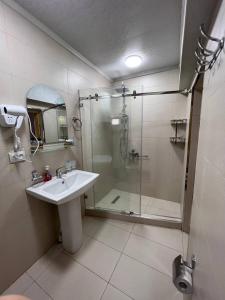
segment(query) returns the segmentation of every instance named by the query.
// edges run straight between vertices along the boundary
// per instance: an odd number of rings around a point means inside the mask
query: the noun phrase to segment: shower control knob
[[[134,159],[139,157],[139,153],[134,150],[136,149],[132,149],[130,153],[129,151],[129,157],[131,160],[135,160]]]

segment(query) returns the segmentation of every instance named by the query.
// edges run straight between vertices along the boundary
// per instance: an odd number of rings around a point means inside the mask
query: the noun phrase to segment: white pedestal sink
[[[54,177],[52,180],[45,183],[40,183],[26,189],[26,192],[31,195],[38,199],[57,205],[58,207],[62,233],[63,245],[64,249],[70,253],[74,253],[80,248],[82,241],[82,226],[81,211],[80,196],[92,186],[96,180],[99,174],[83,171],[75,170],[63,175],[63,178],[58,178]]]
[[[71,253],[75,253],[80,247],[82,242],[82,226],[81,211],[80,198],[77,198],[73,200],[65,203],[58,206],[58,209],[61,227],[62,232],[63,246],[65,250]]]

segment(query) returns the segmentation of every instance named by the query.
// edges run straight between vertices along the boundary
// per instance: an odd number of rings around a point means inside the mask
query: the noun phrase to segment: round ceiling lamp
[[[142,60],[140,56],[136,55],[130,55],[132,56],[128,56],[125,60],[125,63],[127,67],[132,68],[136,68],[140,66],[142,62]]]

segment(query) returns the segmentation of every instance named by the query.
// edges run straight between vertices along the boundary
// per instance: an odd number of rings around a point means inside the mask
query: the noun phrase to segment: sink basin
[[[41,200],[52,203],[58,205],[63,204],[74,199],[78,197],[87,191],[94,183],[99,175],[95,173],[78,170],[75,170],[62,176],[64,178],[57,178],[55,177],[51,180],[45,183],[37,184],[33,186],[26,189],[27,193]]]
[[[79,170],[75,170],[67,174],[63,175],[63,178],[57,178],[55,177],[51,180],[45,183],[40,183],[26,189],[27,193],[38,199],[57,205],[59,214],[62,236],[63,247],[67,252],[74,253],[81,247],[82,241],[82,224],[81,211],[80,196],[85,192],[92,187],[96,180],[99,174]]]

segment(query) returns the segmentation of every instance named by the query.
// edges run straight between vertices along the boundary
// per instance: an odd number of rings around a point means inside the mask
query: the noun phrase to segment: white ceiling
[[[147,73],[156,70],[173,67],[179,64],[180,48],[181,12],[182,0],[62,0],[50,0],[46,1],[28,0],[16,0],[16,2],[56,33],[111,78],[116,79],[125,77],[129,77],[135,74]],[[137,54],[141,56],[143,60],[142,65],[135,69],[130,69],[124,65],[124,61],[126,57],[133,54]]]

